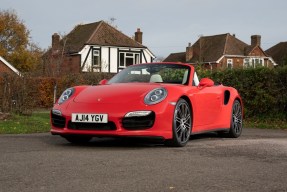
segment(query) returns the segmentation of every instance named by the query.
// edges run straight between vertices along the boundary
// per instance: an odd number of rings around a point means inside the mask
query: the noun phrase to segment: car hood
[[[103,85],[94,86],[90,86],[85,89],[78,94],[74,99],[74,102],[79,103],[126,103],[136,101],[143,101],[143,99],[147,93],[155,88],[159,87],[163,87],[159,84],[155,84],[157,83],[152,84],[150,83],[146,84],[142,83],[121,83],[117,84]]]

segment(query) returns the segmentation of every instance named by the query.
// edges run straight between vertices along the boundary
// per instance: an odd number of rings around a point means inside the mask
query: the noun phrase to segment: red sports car
[[[102,80],[98,86],[76,86],[65,90],[51,111],[51,121],[52,127],[50,132],[54,135],[60,135],[65,138],[70,142],[88,142],[93,137],[116,137],[120,136],[139,137],[158,137],[164,139],[165,143],[170,146],[185,146],[189,140],[190,135],[206,132],[217,131],[222,133],[224,132],[229,136],[234,138],[239,137],[242,131],[242,122],[243,114],[242,101],[240,96],[236,89],[220,85],[215,85],[211,79],[204,78],[199,81],[198,77],[193,66],[188,64],[172,63],[151,63],[147,64],[140,64],[129,66],[109,80]]]

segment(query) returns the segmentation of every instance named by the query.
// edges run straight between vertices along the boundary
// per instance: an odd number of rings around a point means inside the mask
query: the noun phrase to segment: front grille
[[[64,128],[65,126],[66,118],[64,118],[64,117],[53,114],[51,114],[52,125],[55,127],[60,128]]]
[[[155,113],[153,112],[147,116],[137,117],[127,117],[123,118],[122,123],[123,127],[128,130],[142,130],[150,128],[153,126],[155,119]]]
[[[111,122],[105,123],[83,123],[73,122],[69,121],[68,126],[69,129],[78,130],[116,130],[116,126],[115,123]]]

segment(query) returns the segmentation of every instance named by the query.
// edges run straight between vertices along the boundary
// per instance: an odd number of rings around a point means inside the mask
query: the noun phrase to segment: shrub
[[[208,71],[200,70],[200,76],[204,77],[208,77],[212,78],[215,82],[219,82],[227,86],[231,86],[237,89],[242,97],[245,109],[245,114],[247,117],[262,116],[274,116],[279,115],[280,117],[283,113],[287,119],[286,111],[287,101],[287,67],[271,69],[261,67],[263,68],[257,68],[239,69],[219,71],[212,72]]]
[[[0,79],[0,105],[1,103],[0,111],[5,112],[9,112],[13,111],[19,114],[26,114],[28,115],[32,113],[33,109],[38,108],[49,108],[53,106],[54,94],[54,89],[56,85],[56,97],[58,98],[60,95],[66,88],[78,85],[97,85],[99,81],[105,78],[110,79],[114,74],[104,73],[84,73],[82,74],[71,74],[63,76],[58,78],[50,77],[34,77],[28,74],[21,77],[13,75],[6,75]]]

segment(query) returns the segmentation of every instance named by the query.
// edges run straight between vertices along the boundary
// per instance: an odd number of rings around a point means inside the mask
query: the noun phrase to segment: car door
[[[197,127],[202,127],[199,129],[204,130],[208,130],[216,121],[220,113],[222,105],[222,95],[221,90],[218,86],[202,87],[196,86],[198,87],[193,87],[192,95],[191,93],[192,99],[192,103],[194,110],[194,126]]]

